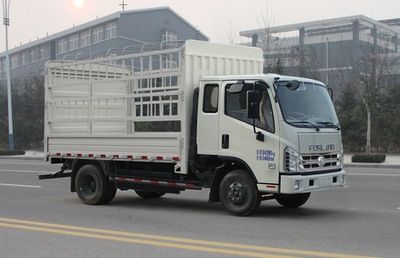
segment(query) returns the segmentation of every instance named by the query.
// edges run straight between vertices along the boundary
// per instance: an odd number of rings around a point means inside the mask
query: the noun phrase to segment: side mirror
[[[259,113],[260,99],[260,92],[258,91],[250,90],[248,91],[247,92],[247,117],[251,119],[260,119]]]
[[[334,89],[327,87],[329,88],[327,88],[331,99],[333,100],[334,95],[333,90]]]

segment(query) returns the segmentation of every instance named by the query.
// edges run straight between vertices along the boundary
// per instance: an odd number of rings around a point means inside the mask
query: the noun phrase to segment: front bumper
[[[285,194],[292,194],[309,192],[322,190],[332,188],[343,186],[345,185],[345,176],[346,172],[342,169],[343,170],[337,172],[320,174],[306,175],[281,175],[280,182],[281,182],[280,189],[280,193]]]

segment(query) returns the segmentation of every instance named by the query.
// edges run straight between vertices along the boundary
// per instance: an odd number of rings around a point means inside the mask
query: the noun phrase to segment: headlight
[[[299,154],[294,150],[289,147],[286,147],[284,150],[285,164],[285,168],[286,172],[298,172],[299,170]]]
[[[335,165],[342,167],[343,163],[343,154],[341,153],[340,152],[337,156],[337,164]]]

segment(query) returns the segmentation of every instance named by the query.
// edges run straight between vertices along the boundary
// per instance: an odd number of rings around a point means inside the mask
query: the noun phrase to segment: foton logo
[[[330,151],[335,149],[335,145],[333,144],[328,144],[326,145],[309,145],[309,151]]]

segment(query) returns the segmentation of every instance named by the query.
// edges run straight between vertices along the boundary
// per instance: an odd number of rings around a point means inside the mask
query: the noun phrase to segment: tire
[[[117,188],[114,182],[109,182],[109,189],[105,196],[104,197],[103,201],[100,203],[105,204],[106,204],[113,200],[116,194],[117,190]]]
[[[309,198],[310,197],[310,193],[302,193],[300,194],[281,194],[277,195],[276,199],[278,203],[285,207],[290,208],[296,208],[301,206],[305,204]]]
[[[250,215],[260,206],[261,196],[253,179],[246,170],[233,170],[226,175],[222,180],[219,187],[219,196],[223,207],[228,211],[233,214],[237,216],[246,216]]]
[[[145,199],[155,199],[159,198],[165,194],[165,192],[151,192],[147,191],[135,190],[136,194],[142,198]]]
[[[115,184],[111,183],[108,178],[98,166],[90,164],[83,166],[78,170],[75,181],[75,185],[78,197],[82,200],[85,204],[94,205],[102,204],[110,202],[115,196],[116,190]]]

